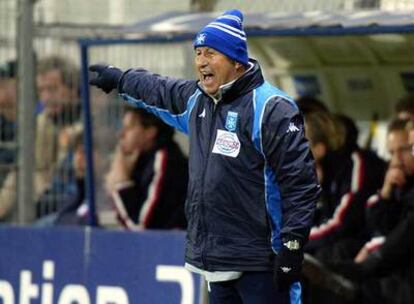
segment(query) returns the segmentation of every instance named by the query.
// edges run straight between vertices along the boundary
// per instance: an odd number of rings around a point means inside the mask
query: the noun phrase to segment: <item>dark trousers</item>
[[[240,279],[222,282],[209,282],[209,304],[284,304],[299,303],[301,302],[290,301],[290,295],[288,291],[284,292],[279,292],[275,286],[273,280],[273,276],[272,272],[244,272]],[[298,284],[290,289],[292,294],[292,288],[297,292],[300,300],[300,285]]]

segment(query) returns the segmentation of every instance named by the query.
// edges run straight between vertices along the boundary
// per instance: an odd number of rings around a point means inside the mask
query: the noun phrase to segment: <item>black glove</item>
[[[117,88],[120,79],[123,73],[123,71],[115,67],[99,64],[91,65],[88,69],[92,72],[96,72],[97,76],[89,81],[89,84],[97,87],[103,90],[107,94],[111,92],[112,90]]]
[[[300,242],[296,240],[291,240],[283,243],[282,247],[278,254],[275,258],[274,271],[274,276],[275,282],[279,291],[289,291],[291,284],[300,280],[303,261],[303,251]]]

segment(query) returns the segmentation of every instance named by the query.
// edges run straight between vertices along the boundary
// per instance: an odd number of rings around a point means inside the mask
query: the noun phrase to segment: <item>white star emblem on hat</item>
[[[196,40],[196,44],[200,44],[204,43],[206,36],[207,35],[203,33],[199,35]]]

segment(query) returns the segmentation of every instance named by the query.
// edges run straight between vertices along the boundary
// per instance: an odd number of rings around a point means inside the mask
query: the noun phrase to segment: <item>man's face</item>
[[[195,49],[195,64],[198,77],[205,91],[210,95],[215,96],[218,92],[220,86],[229,82],[239,77],[241,73],[240,71],[241,65],[233,61],[221,53],[209,47],[199,47]]]
[[[60,113],[62,111],[65,104],[68,104],[73,101],[73,94],[72,90],[63,83],[61,74],[59,70],[51,70],[37,76],[37,88],[40,100],[44,104],[46,112],[51,115],[55,115]]]
[[[399,167],[404,172],[406,176],[410,176],[414,175],[414,157],[412,153],[412,147],[409,142],[409,133],[404,130],[396,130],[398,131],[393,131],[388,134],[387,140],[387,144],[388,150],[391,156],[391,165]]]
[[[132,112],[126,112],[123,118],[123,126],[120,133],[120,147],[123,153],[127,155],[136,152],[145,151],[152,143],[153,138],[152,136],[153,132],[152,131],[153,127],[145,128],[142,124],[138,115]]]

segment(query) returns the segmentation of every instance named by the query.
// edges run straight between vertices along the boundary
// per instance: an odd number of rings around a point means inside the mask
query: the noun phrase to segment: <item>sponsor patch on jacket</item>
[[[236,131],[237,128],[238,114],[237,112],[228,111],[226,120],[225,127],[228,131],[232,132]]]
[[[217,129],[217,134],[216,138],[212,152],[218,154],[220,154],[231,157],[237,157],[240,151],[241,144],[236,133],[231,132],[219,129],[218,131]]]

